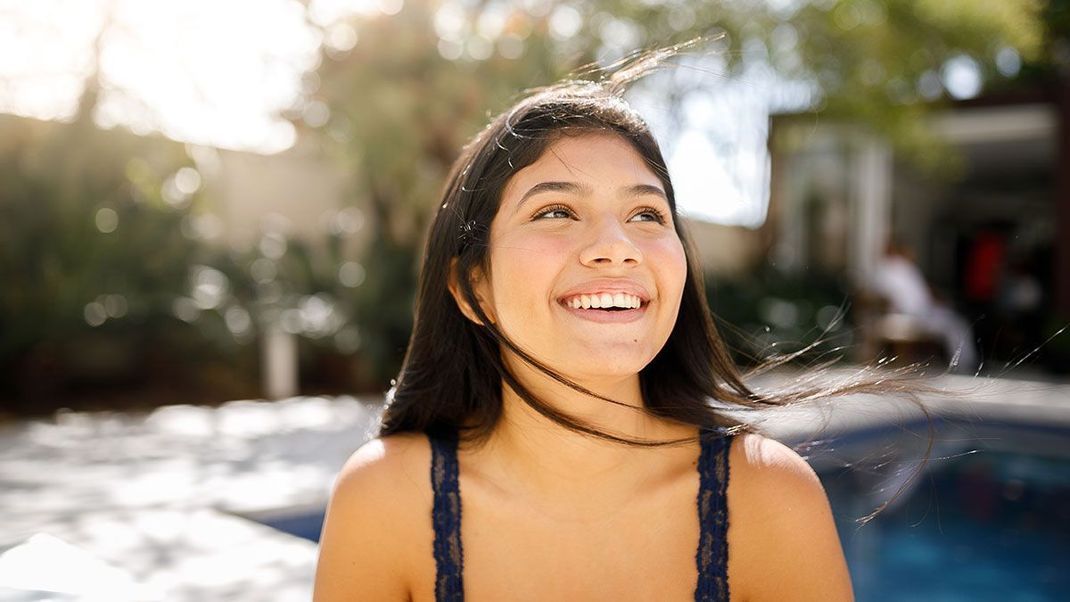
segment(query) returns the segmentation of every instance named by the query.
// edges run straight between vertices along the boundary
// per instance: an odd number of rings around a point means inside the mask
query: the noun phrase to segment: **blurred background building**
[[[1034,349],[1051,370],[1060,371],[1065,359],[1048,340],[1070,309],[1070,190],[1063,174],[1070,165],[1070,145],[1066,145],[1068,94],[1064,85],[1054,80],[1041,87],[1017,86],[984,95],[974,95],[933,111],[925,120],[936,147],[944,154],[923,165],[858,124],[820,122],[812,113],[774,115],[771,139],[773,172],[770,218],[764,226],[773,242],[772,257],[786,272],[815,271],[843,274],[856,294],[867,290],[881,268],[881,259],[890,240],[907,249],[939,298],[962,312],[975,327],[980,350],[993,365],[1006,367]],[[861,353],[873,353],[873,347],[859,346]],[[920,343],[926,333],[915,333]]]

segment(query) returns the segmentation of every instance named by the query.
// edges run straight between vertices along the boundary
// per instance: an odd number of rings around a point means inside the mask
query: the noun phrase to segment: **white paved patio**
[[[248,401],[231,402],[218,408],[170,406],[145,415],[113,414],[65,414],[52,421],[34,421],[0,429],[0,550],[9,550],[0,557],[0,600],[309,600],[316,545],[231,513],[324,505],[332,478],[347,457],[368,438],[380,407],[351,398],[299,398],[272,403]]]

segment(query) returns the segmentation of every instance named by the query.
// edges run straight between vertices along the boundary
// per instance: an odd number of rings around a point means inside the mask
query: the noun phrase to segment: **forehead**
[[[510,200],[514,201],[534,185],[548,181],[572,182],[593,187],[605,186],[620,187],[645,184],[662,188],[661,181],[632,144],[614,133],[590,133],[572,136],[565,136],[551,143],[536,161],[515,173],[508,181],[502,193],[503,208]]]

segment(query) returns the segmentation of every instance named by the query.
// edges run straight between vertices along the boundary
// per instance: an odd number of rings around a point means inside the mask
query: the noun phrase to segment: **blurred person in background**
[[[979,359],[971,324],[951,308],[934,297],[932,290],[917,264],[912,251],[896,241],[890,241],[886,246],[885,253],[878,262],[871,283],[872,292],[885,301],[889,312],[906,316],[916,321],[921,329],[938,338],[944,347],[951,371],[966,374],[974,373],[979,367]]]

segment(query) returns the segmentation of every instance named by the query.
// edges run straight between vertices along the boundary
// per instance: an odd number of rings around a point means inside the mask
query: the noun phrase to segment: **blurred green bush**
[[[135,391],[148,383],[165,392],[175,387],[196,397],[195,389],[221,389],[226,394],[248,393],[244,382],[232,380],[241,370],[221,370],[212,360],[222,358],[223,351],[212,347],[196,329],[174,317],[174,301],[188,290],[190,267],[206,255],[203,246],[190,232],[198,195],[175,189],[173,177],[191,162],[179,144],[159,138],[137,136],[122,130],[100,130],[81,117],[72,123],[45,122],[0,115],[0,245],[0,380],[1,410],[20,412],[47,412],[73,398],[107,390],[124,391],[122,404],[139,404]]]

